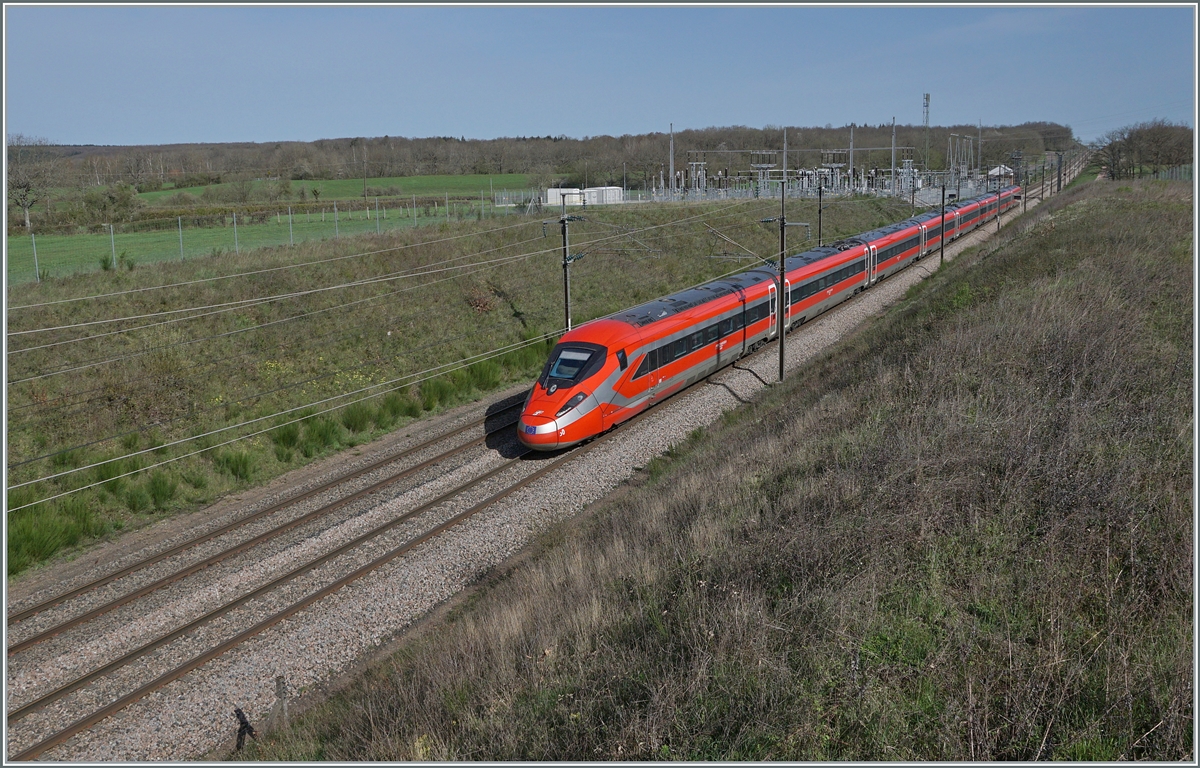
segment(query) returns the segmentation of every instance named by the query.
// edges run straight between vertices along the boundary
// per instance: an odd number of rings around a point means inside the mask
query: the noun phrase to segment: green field
[[[232,215],[225,217],[226,226],[195,227],[183,216],[181,234],[178,220],[170,219],[160,222],[166,228],[155,231],[122,231],[127,225],[118,225],[111,236],[109,232],[69,235],[8,235],[7,277],[10,285],[35,282],[34,249],[36,244],[37,266],[43,277],[58,278],[73,274],[102,271],[101,259],[110,265],[115,258],[120,269],[132,262],[133,266],[226,253],[239,253],[258,248],[373,234],[447,221],[445,204],[441,201],[418,206],[415,219],[410,201],[379,201],[378,218],[373,198],[365,208],[361,201],[338,201],[336,218],[332,202],[316,211],[293,214],[290,223],[287,204],[281,204],[279,211],[261,224],[248,224],[244,215],[239,215],[235,233]],[[479,201],[456,202],[451,200],[450,220],[481,219]],[[515,215],[515,208],[493,207],[489,199],[481,217],[491,218]]]
[[[8,235],[6,273],[10,284],[33,282],[40,276],[54,278],[82,272],[102,271],[102,258],[110,267],[115,260],[119,268],[271,246],[280,246],[373,233],[446,221],[510,216],[517,211],[514,206],[493,204],[497,197],[508,193],[515,200],[528,191],[526,174],[494,174],[367,178],[368,189],[374,192],[399,190],[398,194],[373,194],[363,201],[363,179],[291,181],[291,198],[274,202],[275,213],[264,222],[252,223],[240,212],[235,237],[232,208],[225,218],[225,226],[195,226],[188,216],[114,224],[112,236],[108,231],[78,234]],[[228,207],[230,182],[205,187],[171,188],[138,195],[150,205],[166,205],[172,196],[185,192],[199,199],[208,191],[217,206]],[[250,194],[255,197],[268,182],[256,181]],[[288,208],[308,210],[294,213],[289,223]],[[298,199],[302,189],[307,200],[302,205]]]

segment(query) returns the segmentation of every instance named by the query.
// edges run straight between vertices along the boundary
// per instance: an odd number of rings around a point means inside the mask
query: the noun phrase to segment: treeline
[[[1099,153],[1101,163],[1107,167],[1107,176],[1113,180],[1151,175],[1166,169],[1193,163],[1193,129],[1185,125],[1178,125],[1161,119],[1157,119],[1110,131],[1103,138]]]
[[[199,144],[119,147],[55,145],[45,139],[13,135],[8,136],[10,221],[30,226],[29,211],[53,208],[55,200],[85,204],[88,191],[93,193],[90,208],[95,211],[130,193],[122,185],[140,193],[166,189],[262,182],[289,198],[288,182],[358,178],[515,173],[528,174],[531,188],[544,187],[560,181],[569,186],[622,186],[641,190],[663,182],[670,167],[671,136],[665,132],[613,137],[519,136],[485,140],[450,137],[415,138],[393,137],[325,139],[305,142]],[[919,168],[943,169],[951,133],[982,140],[981,166],[1009,163],[1015,151],[1029,158],[1076,145],[1070,126],[1043,121],[982,129],[968,125],[930,128],[927,134],[923,126],[897,124],[895,144],[902,149],[897,161],[910,157]],[[683,177],[691,160],[708,161],[707,175],[748,169],[751,150],[779,150],[784,144],[784,128],[732,126],[678,131],[674,136],[674,168]],[[851,127],[788,127],[789,167],[812,167],[830,160],[821,151],[847,149],[851,142]],[[855,167],[890,168],[891,124],[854,126]],[[213,198],[196,203],[227,202]]]

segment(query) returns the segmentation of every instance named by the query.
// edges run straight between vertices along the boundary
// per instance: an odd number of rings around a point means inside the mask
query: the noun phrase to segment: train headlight
[[[583,392],[579,392],[568,400],[561,409],[557,411],[556,418],[561,417],[568,412],[580,404],[582,401],[588,397],[588,393]]]

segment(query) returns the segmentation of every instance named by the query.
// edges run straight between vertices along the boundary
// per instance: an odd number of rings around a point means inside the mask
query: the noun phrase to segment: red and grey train
[[[570,447],[615,427],[651,406],[742,357],[780,332],[805,322],[937,249],[943,237],[951,241],[995,218],[1018,203],[1021,187],[1011,185],[1001,190],[947,205],[944,222],[937,210],[786,258],[782,308],[783,323],[779,322],[778,271],[757,267],[580,325],[561,337],[526,401],[517,425],[519,441],[529,448],[546,451]]]

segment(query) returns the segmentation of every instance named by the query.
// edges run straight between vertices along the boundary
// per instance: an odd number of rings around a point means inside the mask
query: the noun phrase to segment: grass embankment
[[[259,484],[332,451],[369,440],[418,416],[536,376],[553,338],[427,381],[419,372],[554,333],[563,326],[561,236],[556,222],[516,217],[509,221],[461,222],[357,238],[202,258],[12,287],[9,302],[8,411],[9,486],[8,573],[13,575],[70,547],[161,514],[196,508],[233,489]],[[592,210],[571,228],[572,253],[588,255],[572,267],[572,317],[576,324],[749,264],[744,253],[711,235],[709,225],[763,255],[774,253],[776,232],[757,221],[773,212],[770,200],[721,204],[620,207]],[[846,235],[904,217],[907,207],[868,199],[826,210],[826,231]],[[225,446],[224,441],[270,427],[274,430]],[[796,203],[792,216],[812,215],[812,205]],[[17,488],[11,486],[60,474],[59,478]],[[83,324],[113,318],[140,318],[117,323]],[[726,248],[743,260],[724,258]]]
[[[289,760],[587,760],[666,758],[680,760],[1184,760],[1192,756],[1192,209],[1189,186],[1150,184],[1084,186],[1052,199],[988,244],[961,255],[890,311],[778,387],[648,467],[644,476],[577,522],[546,537],[531,560],[488,581],[480,594],[350,688],[239,756]]]

